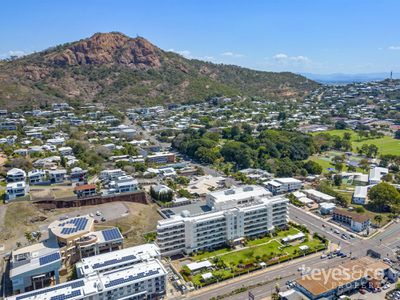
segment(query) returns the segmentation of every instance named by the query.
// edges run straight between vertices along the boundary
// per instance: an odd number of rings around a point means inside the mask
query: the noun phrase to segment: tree
[[[336,176],[335,174],[333,178],[334,182],[335,187],[336,186],[340,186],[342,183],[342,176],[338,174],[336,174]]]
[[[337,172],[341,172],[342,171],[344,166],[343,163],[336,163],[335,166],[335,168]]]
[[[24,235],[29,244],[30,244],[34,241],[33,240],[31,232],[25,232]]]
[[[394,137],[396,138],[394,139],[400,139],[400,130],[397,130],[395,133]]]
[[[351,133],[347,132],[345,132],[343,136],[343,139],[349,141],[351,140]]]
[[[343,130],[347,128],[347,123],[345,121],[341,120],[340,120],[336,122],[335,125],[335,129],[339,130]]]
[[[310,174],[317,175],[322,173],[322,169],[321,165],[320,165],[316,162],[309,160],[303,166],[304,169]]]
[[[381,182],[373,187],[369,190],[368,195],[370,202],[377,210],[381,212],[386,210],[386,209],[399,204],[400,200],[400,194],[395,187],[390,184],[385,182]]]
[[[380,227],[380,223],[382,222],[382,216],[380,215],[375,215],[374,220],[374,221],[378,223],[378,227]]]
[[[379,150],[377,146],[373,144],[372,144],[368,146],[368,150],[366,154],[369,157],[374,157],[378,154],[378,150]]]
[[[369,161],[366,159],[362,159],[359,164],[359,167],[365,171],[367,171],[369,168]]]

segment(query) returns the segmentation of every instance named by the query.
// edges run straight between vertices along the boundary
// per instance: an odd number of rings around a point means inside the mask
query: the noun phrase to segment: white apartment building
[[[267,187],[274,195],[286,193],[296,191],[300,189],[301,189],[302,185],[301,181],[294,178],[276,178],[266,183]]]
[[[161,259],[160,249],[154,244],[144,244],[141,245],[123,249],[97,255],[81,259],[76,265],[77,277],[80,278],[86,277],[93,273],[104,273],[112,270],[137,264],[146,261],[154,259]]]
[[[129,248],[111,253],[100,255],[82,260],[77,266],[78,279],[61,284],[13,296],[5,299],[10,300],[33,300],[42,299],[97,300],[120,299],[145,300],[146,299],[162,299],[166,292],[166,278],[167,272],[164,267],[158,259],[159,253],[156,247],[149,245],[141,245],[141,246]]]
[[[270,193],[261,187],[249,186],[227,190],[222,192],[213,193],[208,197],[209,205],[217,205],[211,207],[213,211],[193,216],[187,211],[183,211],[181,215],[167,219],[158,221],[157,230],[157,243],[161,250],[162,255],[169,256],[181,253],[188,254],[200,250],[211,249],[239,241],[245,237],[259,236],[267,233],[271,231],[276,227],[282,226],[287,223],[287,207],[288,199],[281,197],[271,197]],[[236,199],[230,195],[238,195]]]

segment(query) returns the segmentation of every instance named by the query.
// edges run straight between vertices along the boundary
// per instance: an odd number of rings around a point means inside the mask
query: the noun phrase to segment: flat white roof
[[[249,185],[247,186],[239,187],[235,187],[230,189],[219,191],[209,193],[208,196],[213,199],[213,201],[217,203],[222,202],[230,201],[232,200],[239,201],[246,198],[253,197],[270,196],[272,193],[265,188],[261,186],[253,185]]]
[[[157,277],[166,275],[167,273],[165,269],[159,260],[151,260],[124,268],[98,274],[80,279],[67,282],[62,284],[25,293],[9,297],[7,300],[38,300],[63,299],[76,300],[86,298],[90,296],[116,289],[125,285],[145,281]]]
[[[325,201],[331,201],[335,200],[335,197],[329,195],[313,189],[308,189],[304,191],[306,194],[311,195],[324,200]]]
[[[358,198],[366,198],[368,193],[368,187],[366,186],[356,186],[355,189],[353,196],[353,197]]]
[[[208,268],[212,267],[213,264],[207,260],[204,261],[191,263],[190,263],[186,265],[188,267],[190,271],[195,271],[204,268]]]
[[[301,183],[301,181],[297,179],[293,178],[275,178],[274,180],[281,183],[287,183],[285,184],[292,183]]]
[[[95,256],[84,258],[76,264],[76,267],[82,275],[86,276],[95,272],[103,270],[112,268],[121,265],[129,263],[136,263],[160,257],[160,251],[158,247],[154,244],[144,244],[138,246],[132,247],[97,255]]]

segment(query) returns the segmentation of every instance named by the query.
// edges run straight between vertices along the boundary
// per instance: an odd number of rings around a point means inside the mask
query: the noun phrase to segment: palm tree
[[[29,244],[33,243],[32,242],[32,236],[30,232],[25,232],[24,235]]]
[[[39,242],[42,236],[42,234],[39,230],[36,234],[36,240]]]
[[[380,227],[380,223],[382,222],[382,216],[381,215],[377,215],[374,217],[374,221],[378,223],[378,227]]]

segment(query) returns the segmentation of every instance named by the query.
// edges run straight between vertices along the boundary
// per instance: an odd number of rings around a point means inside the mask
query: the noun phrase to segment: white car
[[[96,214],[96,216],[101,216],[101,212],[99,211],[97,211]]]

